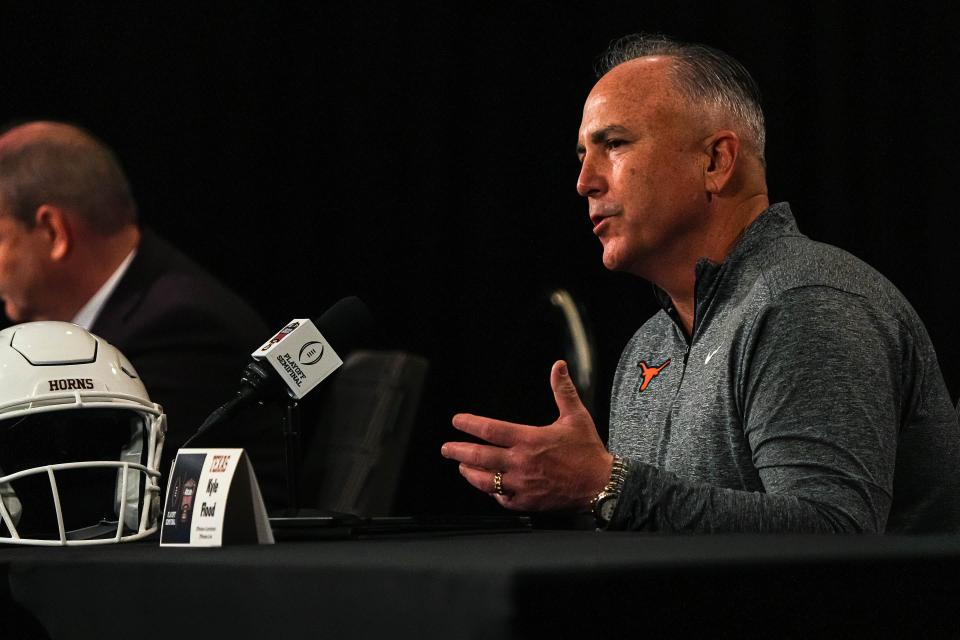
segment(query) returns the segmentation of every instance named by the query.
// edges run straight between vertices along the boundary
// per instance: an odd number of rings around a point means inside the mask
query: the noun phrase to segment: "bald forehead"
[[[90,143],[93,142],[85,133],[75,127],[62,123],[42,121],[37,121],[18,126],[0,136],[0,145],[10,148],[22,146],[39,141],[52,141],[79,144]]]
[[[632,126],[641,121],[675,121],[688,116],[688,105],[677,90],[672,79],[673,58],[665,56],[650,56],[627,61],[613,68],[595,84],[584,105],[584,117],[580,133],[581,138],[592,135],[594,131],[620,125]]]
[[[595,85],[588,100],[598,95],[606,97],[620,97],[634,100],[651,97],[676,98],[678,94],[671,74],[675,63],[670,56],[648,56],[621,63],[605,74]]]

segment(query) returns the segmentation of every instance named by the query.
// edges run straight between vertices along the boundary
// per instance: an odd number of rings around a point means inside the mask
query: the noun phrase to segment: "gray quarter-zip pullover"
[[[665,308],[644,324],[626,346],[615,377],[611,401],[610,450],[628,458],[630,471],[610,528],[670,531],[818,532],[822,531],[911,532],[960,531],[960,429],[928,334],[914,310],[894,286],[871,267],[842,250],[810,240],[799,232],[787,203],[772,205],[753,222],[722,265],[703,259],[697,264],[693,332],[687,338],[667,297],[658,291]]]

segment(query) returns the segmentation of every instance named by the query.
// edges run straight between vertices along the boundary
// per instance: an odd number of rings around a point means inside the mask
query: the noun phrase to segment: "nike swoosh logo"
[[[706,358],[704,362],[705,365],[708,364],[715,354],[719,351],[721,347],[719,346],[716,348],[706,356]]]

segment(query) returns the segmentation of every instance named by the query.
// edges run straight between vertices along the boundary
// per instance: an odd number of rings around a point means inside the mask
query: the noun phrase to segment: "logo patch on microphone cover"
[[[321,360],[324,350],[324,346],[322,342],[318,341],[311,341],[304,344],[299,351],[298,359],[301,365],[311,365],[315,364]]]
[[[648,388],[651,383],[670,363],[672,359],[668,359],[660,365],[655,367],[649,366],[645,361],[641,361],[637,364],[641,369],[641,374],[643,379],[639,387],[638,393],[642,393]]]
[[[282,329],[270,340],[261,348],[261,351],[267,351],[272,346],[280,342],[288,335],[300,326],[300,322],[293,321]]]

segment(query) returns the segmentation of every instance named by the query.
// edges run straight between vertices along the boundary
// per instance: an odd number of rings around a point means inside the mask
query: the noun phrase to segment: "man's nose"
[[[583,160],[577,182],[577,190],[578,194],[584,197],[589,197],[599,195],[606,191],[607,186],[606,181],[596,159],[588,153]]]

